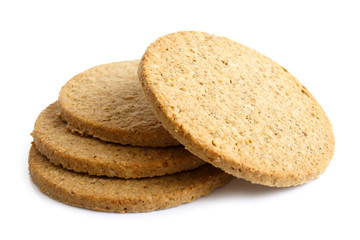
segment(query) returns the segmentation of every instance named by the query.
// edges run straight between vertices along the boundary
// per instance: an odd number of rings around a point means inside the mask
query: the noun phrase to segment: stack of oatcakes
[[[41,191],[53,198],[71,205],[100,211],[123,212],[144,212],[176,206],[208,194],[217,187],[229,182],[233,176],[258,184],[274,187],[288,187],[306,183],[320,176],[329,164],[334,152],[334,137],[331,124],[324,111],[309,91],[292,75],[284,68],[269,58],[254,50],[232,40],[202,32],[185,31],[169,34],[159,38],[147,48],[141,60],[111,63],[97,66],[77,75],[65,84],[61,90],[57,102],[52,104],[41,113],[36,121],[32,135],[34,139],[29,156],[30,175]]]

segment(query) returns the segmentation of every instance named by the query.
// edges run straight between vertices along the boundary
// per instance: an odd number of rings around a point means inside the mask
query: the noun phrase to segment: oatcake
[[[190,202],[202,196],[207,195],[216,188],[228,182],[231,178],[231,176],[218,169],[207,164],[197,169],[180,173],[160,177],[128,180],[123,179],[92,176],[67,170],[52,164],[33,147],[31,147],[29,155],[29,169],[32,180],[39,187],[41,191],[53,198],[64,203],[75,206],[99,211],[114,212],[144,212],[173,207],[185,203]]]
[[[155,116],[151,107],[144,98],[141,88],[137,78],[137,71],[139,60],[134,60],[100,65],[87,70],[77,75],[67,82],[62,88],[60,92],[58,101],[61,118],[67,122],[68,128],[83,135],[90,135],[101,139],[101,140],[119,143],[125,145],[160,147],[173,146],[180,145],[162,126]]]
[[[224,37],[220,37],[201,32],[177,32],[161,37],[148,47],[141,61],[138,74],[145,94],[162,124],[176,139],[197,156],[237,177],[246,179],[254,183],[279,187],[303,184],[319,176],[329,164],[334,151],[334,138],[330,122],[322,108],[308,90],[292,75],[284,68],[269,58],[252,49]]]
[[[128,146],[106,142],[90,137],[85,137],[71,132],[66,128],[66,124],[60,119],[56,117],[56,103],[53,103],[40,114],[36,121],[32,135],[37,149],[54,163],[59,164],[66,168],[79,172],[85,172],[94,175],[104,175],[112,177],[132,178],[149,177],[163,175],[196,168],[203,164],[203,161],[186,150],[182,146],[162,148],[152,148]]]

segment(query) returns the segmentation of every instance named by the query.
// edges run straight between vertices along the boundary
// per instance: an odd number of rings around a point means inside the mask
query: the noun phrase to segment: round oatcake
[[[208,164],[197,169],[176,174],[159,177],[127,180],[123,179],[92,176],[67,170],[52,164],[33,147],[31,147],[29,155],[29,169],[32,180],[39,187],[41,191],[53,198],[64,203],[75,206],[99,211],[114,212],[144,212],[173,207],[185,203],[190,202],[202,196],[207,195],[217,187],[221,186],[228,182],[232,177],[224,172]]]
[[[272,60],[256,51],[224,37],[220,37],[201,32],[178,32],[161,37],[148,47],[141,61],[138,74],[145,94],[163,125],[176,139],[197,156],[235,176],[259,184],[282,187],[302,184],[319,176],[329,164],[334,150],[334,138],[331,125],[324,111],[311,94],[301,83],[284,68]]]
[[[111,177],[115,176],[123,178],[135,178],[159,176],[196,168],[205,163],[203,161],[189,152],[182,146],[159,148],[125,146],[118,144],[102,141],[95,138],[81,136],[71,132],[66,128],[66,124],[60,119],[56,117],[57,105],[53,103],[43,111],[37,118],[32,135],[37,149],[53,163],[62,165],[65,168],[80,172],[85,172],[94,175],[103,175]]]
[[[103,140],[127,145],[157,147],[175,146],[180,145],[162,126],[155,116],[151,107],[146,101],[137,78],[137,71],[139,60],[134,60],[100,65],[87,70],[77,75],[67,82],[62,88],[60,92],[58,101],[61,118],[66,121],[70,130],[75,131],[83,135],[90,135],[99,138]]]

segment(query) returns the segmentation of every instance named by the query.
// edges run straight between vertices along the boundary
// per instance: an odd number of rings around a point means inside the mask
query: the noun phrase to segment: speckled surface
[[[162,124],[176,139],[197,156],[235,176],[259,184],[282,187],[302,184],[318,177],[328,165],[334,152],[334,137],[331,125],[324,111],[307,89],[283,67],[256,51],[229,39],[200,32],[178,32],[161,37],[149,46],[142,59],[138,74],[146,95]]]

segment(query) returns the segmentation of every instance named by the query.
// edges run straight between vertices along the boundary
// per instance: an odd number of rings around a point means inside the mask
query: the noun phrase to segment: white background
[[[0,68],[1,154],[0,239],[18,239],[25,234],[30,239],[159,239],[206,239],[306,239],[325,238],[359,239],[360,211],[359,183],[360,155],[359,125],[360,81],[360,8],[355,1],[194,1],[128,1],[0,1]],[[206,197],[175,208],[148,213],[132,214],[118,214],[98,212],[76,208],[55,201],[42,194],[29,178],[27,160],[31,140],[30,133],[37,115],[49,104],[56,100],[61,86],[78,73],[99,64],[140,58],[148,45],[160,36],[180,30],[197,30],[228,37],[257,50],[278,62],[299,79],[313,94],[326,111],[333,125],[336,141],[335,155],[329,167],[319,179],[299,187],[278,189],[254,185],[237,179]]]

